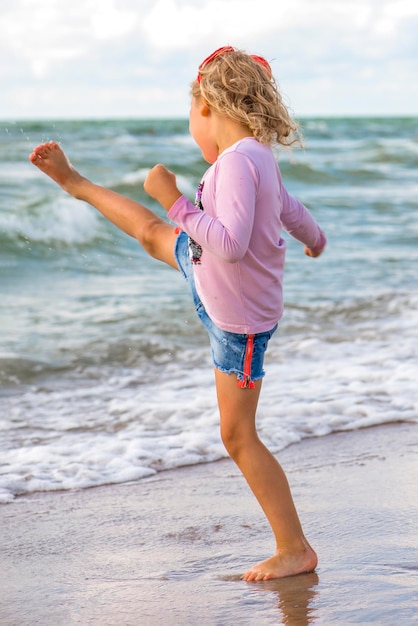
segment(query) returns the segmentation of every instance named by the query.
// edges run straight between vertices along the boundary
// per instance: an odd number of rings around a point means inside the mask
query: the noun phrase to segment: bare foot
[[[317,556],[313,549],[309,547],[306,551],[296,556],[280,552],[260,563],[254,566],[243,575],[242,579],[250,582],[255,581],[264,581],[311,572],[316,568],[318,561]]]
[[[62,188],[73,196],[77,197],[77,187],[85,180],[74,168],[59,145],[53,141],[39,145],[35,148],[29,158],[30,161],[43,172],[55,181]]]

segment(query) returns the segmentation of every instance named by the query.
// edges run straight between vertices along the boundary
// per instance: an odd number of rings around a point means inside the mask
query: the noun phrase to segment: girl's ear
[[[210,108],[208,104],[205,100],[202,99],[200,105],[200,112],[203,117],[207,117],[210,113]]]

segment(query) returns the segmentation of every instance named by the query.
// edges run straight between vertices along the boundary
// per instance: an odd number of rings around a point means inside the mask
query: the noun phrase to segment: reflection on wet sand
[[[318,589],[315,589],[319,582],[319,578],[315,571],[310,573],[263,582],[248,583],[254,592],[265,591],[275,592],[278,597],[278,607],[280,611],[282,620],[282,624],[289,626],[306,626],[315,622],[317,617],[316,610],[311,603],[318,594]]]

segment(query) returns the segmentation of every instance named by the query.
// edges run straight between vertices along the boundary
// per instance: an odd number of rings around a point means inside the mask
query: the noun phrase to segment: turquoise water
[[[99,216],[92,208],[67,196],[27,161],[34,145],[50,139],[60,141],[75,166],[90,178],[161,211],[146,195],[142,187],[147,170],[159,161],[177,173],[180,189],[191,198],[206,165],[189,135],[187,120],[0,122],[0,426],[1,432],[0,501],[10,501],[14,495],[38,490],[81,487],[136,479],[162,469],[214,460],[225,455],[220,441],[210,359],[205,333],[196,321],[183,280],[173,271],[148,258],[138,245]],[[303,119],[305,148],[280,153],[279,161],[287,188],[310,208],[329,238],[327,251],[320,259],[307,259],[298,243],[289,239],[285,286],[286,313],[267,356],[267,373],[260,410],[260,432],[275,451],[304,437],[391,421],[418,420],[417,364],[418,312],[418,118],[364,119]]]

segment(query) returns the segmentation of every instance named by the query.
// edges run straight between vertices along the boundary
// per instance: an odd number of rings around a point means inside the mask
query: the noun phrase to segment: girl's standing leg
[[[215,368],[215,376],[220,418],[221,437],[226,449],[241,471],[261,506],[272,528],[276,541],[276,553],[268,559],[254,566],[244,574],[243,578],[248,581],[268,580],[297,574],[314,570],[317,564],[317,556],[304,536],[291,494],[287,479],[279,463],[260,440],[256,430],[256,412],[262,381],[256,381],[254,389],[243,389],[237,386],[236,375],[228,375]]]

